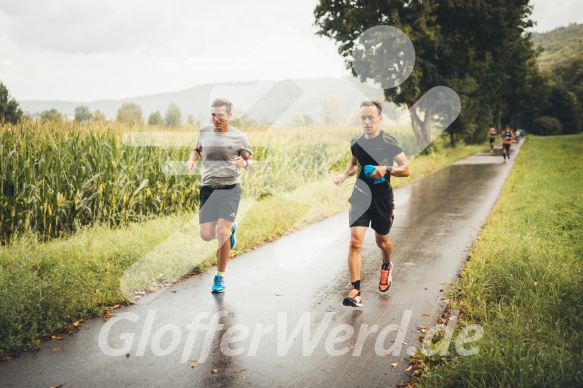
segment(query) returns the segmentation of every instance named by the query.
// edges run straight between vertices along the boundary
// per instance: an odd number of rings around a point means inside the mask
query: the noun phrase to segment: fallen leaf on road
[[[2,361],[7,361],[11,359],[13,357],[9,356],[5,356],[0,359]]]
[[[423,317],[429,317],[429,314],[422,314]]]
[[[64,338],[61,336],[51,336],[51,339],[54,340],[61,340]]]
[[[61,388],[62,386],[62,384],[54,386],[49,387],[51,388]]]
[[[240,373],[245,371],[245,369],[237,369],[239,370],[235,370],[231,373]]]
[[[104,316],[106,318],[110,318],[115,316],[118,314],[110,313],[105,313]]]
[[[192,360],[193,361],[189,361],[188,365],[192,368],[196,367],[199,364],[196,361]]]
[[[393,363],[390,365],[394,368],[396,368],[398,365],[398,363]]]
[[[217,369],[212,369],[211,372],[214,373],[218,373],[219,370]]]
[[[52,348],[53,351],[59,351],[62,349],[60,348]]]
[[[409,372],[412,368],[413,366],[412,365],[410,366],[406,369],[406,372]]]
[[[389,353],[385,356],[391,357],[392,355],[393,354]]]
[[[421,373],[418,369],[413,371],[412,376],[416,376],[420,374]]]
[[[78,328],[80,325],[80,321],[77,321],[73,323],[72,326],[73,326]]]
[[[415,327],[418,329],[416,330],[420,330],[427,329],[427,326],[423,326],[419,325]]]

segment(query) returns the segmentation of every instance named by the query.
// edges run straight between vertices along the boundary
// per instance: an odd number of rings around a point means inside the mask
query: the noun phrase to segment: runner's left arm
[[[251,155],[241,152],[241,156],[237,156],[234,161],[234,164],[238,167],[242,167],[246,170],[250,170],[254,168],[255,164],[255,160],[253,159]]]
[[[390,175],[396,177],[405,177],[409,176],[410,172],[407,159],[403,151],[394,157],[394,161],[397,163],[397,167],[391,169]],[[378,179],[386,175],[389,169],[388,166],[376,166],[376,170],[371,174],[371,178]]]

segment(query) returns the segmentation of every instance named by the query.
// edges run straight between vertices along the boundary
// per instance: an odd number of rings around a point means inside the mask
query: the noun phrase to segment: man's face
[[[382,115],[379,115],[378,109],[374,106],[365,106],[360,108],[360,116],[361,124],[363,128],[366,135],[376,134],[380,129],[380,123],[382,119]]]
[[[232,113],[228,113],[225,106],[221,106],[219,107],[212,107],[211,110],[212,121],[215,129],[220,129],[228,127],[229,123]]]

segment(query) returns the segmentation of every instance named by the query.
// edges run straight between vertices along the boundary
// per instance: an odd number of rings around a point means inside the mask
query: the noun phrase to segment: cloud
[[[173,25],[173,20],[180,11],[172,8],[172,2],[143,2],[135,0],[119,2],[108,0],[96,2],[80,2],[75,0],[11,2],[5,0],[0,2],[1,12],[6,25],[2,29],[2,34],[8,37],[21,48],[70,53],[90,53],[124,51],[155,45],[163,44],[165,40],[171,39],[176,31]]]
[[[558,27],[564,26],[575,22],[579,23],[583,22],[583,2],[580,0],[563,0],[550,2],[549,0],[532,0],[533,10],[531,17],[532,20],[536,22],[534,30],[542,32],[549,31]]]

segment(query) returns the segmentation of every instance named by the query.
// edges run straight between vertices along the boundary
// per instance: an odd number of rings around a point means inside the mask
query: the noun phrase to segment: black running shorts
[[[356,227],[361,226],[366,227],[371,226],[374,231],[381,235],[387,235],[391,229],[394,217],[393,210],[393,206],[394,202],[392,189],[388,189],[380,192],[371,193],[371,199],[363,199],[355,190],[349,201],[352,206],[349,213],[349,227]]]
[[[200,192],[200,200],[199,223],[201,224],[211,222],[216,222],[219,218],[234,221],[237,213],[241,196],[241,188],[239,184],[218,187],[206,186],[202,186]]]
[[[509,153],[511,144],[503,144],[503,149],[507,151],[507,153]]]

